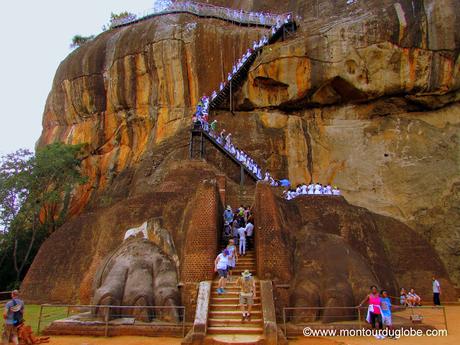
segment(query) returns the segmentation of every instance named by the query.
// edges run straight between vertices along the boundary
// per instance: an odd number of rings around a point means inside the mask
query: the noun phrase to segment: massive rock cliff
[[[348,5],[346,0],[323,1],[311,0],[283,1],[232,1],[232,7],[283,12],[291,10],[301,16],[299,31],[286,40],[267,47],[253,65],[247,80],[235,97],[236,112],[232,114],[223,109],[213,114],[222,126],[232,132],[236,143],[256,158],[262,167],[270,169],[277,178],[287,177],[295,183],[312,180],[339,184],[348,202],[403,222],[433,244],[455,284],[460,284],[459,150],[460,104],[460,26],[456,14],[460,1],[357,0]],[[71,207],[72,219],[51,239],[63,241],[68,233],[80,243],[67,261],[48,274],[45,249],[40,252],[25,282],[25,288],[33,286],[35,300],[47,288],[55,287],[54,281],[75,264],[80,268],[71,269],[72,285],[85,278],[85,283],[55,296],[55,300],[87,300],[91,277],[85,270],[87,264],[93,273],[103,256],[119,245],[112,236],[118,236],[129,227],[139,225],[154,213],[166,217],[167,228],[183,241],[180,224],[186,204],[179,199],[172,203],[178,208],[155,211],[165,206],[155,193],[179,192],[188,179],[180,173],[182,161],[187,158],[189,117],[200,96],[216,89],[237,58],[266,30],[236,25],[216,19],[206,19],[184,14],[157,17],[103,33],[91,42],[71,53],[59,66],[45,108],[40,146],[56,141],[85,144],[84,172],[90,176],[89,183],[75,191]],[[184,194],[191,197],[199,182],[197,177]],[[226,169],[224,159],[217,157],[215,166]],[[65,247],[61,247],[56,259],[65,258]],[[100,234],[97,244],[90,244],[94,233]],[[47,283],[41,289],[38,284],[44,275]],[[186,168],[182,174],[193,172],[195,166]],[[98,256],[91,260],[81,255]]]

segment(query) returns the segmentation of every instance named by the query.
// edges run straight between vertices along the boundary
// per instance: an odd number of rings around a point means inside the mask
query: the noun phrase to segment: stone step
[[[263,332],[263,328],[261,327],[208,327],[207,329],[207,333],[210,334],[262,334]]]
[[[232,280],[231,281],[227,279],[226,288],[233,289],[237,289],[239,288],[237,284],[236,283],[236,279]],[[218,285],[218,280],[211,285],[212,290],[213,288],[217,289]],[[260,285],[260,284],[257,280],[256,283],[256,290]]]
[[[220,304],[210,304],[209,309],[213,311],[222,310],[220,311],[225,311],[240,310],[240,306],[239,303],[229,303],[225,304],[224,303]],[[252,309],[255,310],[260,310],[261,308],[261,304],[259,303],[255,303],[252,305]]]
[[[231,304],[236,303],[234,304],[239,304],[239,296],[231,297],[224,296],[222,295],[216,295],[218,294],[211,296],[211,303],[214,304]],[[260,297],[256,297],[255,299],[254,297],[254,303],[260,303]]]
[[[239,291],[226,291],[226,293],[224,294],[218,294],[216,290],[215,290],[211,292],[211,298],[217,298],[221,297],[228,298],[226,297],[235,298],[239,298]],[[257,294],[257,288],[256,290],[256,296]]]
[[[218,345],[235,345],[233,344],[240,345],[254,345],[265,344],[263,336],[259,335],[245,334],[246,335],[230,334],[219,334],[210,336],[206,337],[210,340],[209,344]],[[205,343],[208,344],[208,342]]]
[[[219,280],[219,279],[217,276],[212,283],[213,285],[217,285]],[[255,277],[255,280],[257,287],[260,283],[259,278]],[[236,283],[236,278],[235,280],[231,282],[227,282],[228,284],[232,284],[235,285]]]
[[[237,327],[262,326],[263,322],[264,321],[260,318],[256,318],[250,317],[252,318],[248,321],[242,321],[241,318],[241,312],[239,318],[228,319],[224,319],[214,318],[208,320],[208,322],[209,326],[214,327],[212,326],[225,327],[223,326],[230,327]]]
[[[216,319],[241,319],[241,311],[239,310],[210,310],[209,313],[209,318]],[[252,310],[251,312],[252,318],[262,318],[262,311],[260,310]]]

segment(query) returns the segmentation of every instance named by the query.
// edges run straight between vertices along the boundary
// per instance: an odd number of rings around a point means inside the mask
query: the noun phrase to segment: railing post
[[[183,309],[182,324],[182,337],[185,337],[185,319],[186,311],[184,306],[183,308],[182,311]]]
[[[232,79],[230,82],[230,95],[229,99],[230,105],[230,112],[233,112],[233,102],[232,87]],[[233,80],[233,77],[232,78]]]
[[[287,340],[288,337],[287,332],[286,317],[286,310],[287,309],[283,308],[283,320],[284,334]]]
[[[38,321],[37,330],[37,334],[40,334],[41,322],[43,310],[43,305],[41,305],[40,308],[39,316]]]
[[[447,335],[448,333],[448,327],[446,313],[445,308],[446,307],[442,306],[443,312],[444,321],[446,332],[447,330]]]
[[[204,155],[204,144],[203,129],[200,132],[201,139],[200,148],[200,158],[203,159]]]
[[[358,308],[358,320],[359,328],[362,329],[362,325],[361,314],[361,309],[358,305],[357,310]]]
[[[110,309],[111,307],[109,306],[108,305],[107,310],[105,317],[105,325],[104,336],[107,337],[108,337],[109,318],[110,313]]]

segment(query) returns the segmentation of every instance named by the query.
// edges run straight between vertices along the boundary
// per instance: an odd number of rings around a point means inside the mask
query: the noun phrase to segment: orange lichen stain
[[[103,139],[105,143],[106,142],[113,138],[119,129],[120,123],[120,119],[118,114],[116,113],[107,113],[104,117],[103,131],[104,137]]]
[[[150,102],[151,89],[152,89],[150,77],[147,71],[147,67],[145,61],[144,55],[136,55],[135,61],[136,71],[136,111],[137,109],[136,116],[147,117],[148,115],[148,111],[139,111],[139,110],[147,108]]]
[[[296,96],[298,98],[302,97],[310,90],[311,86],[311,64],[310,59],[304,58],[302,59],[297,59],[297,64],[295,65],[296,69],[295,73],[295,77],[297,89]]]
[[[197,102],[198,97],[196,87],[196,75],[192,69],[192,53],[189,48],[190,47],[186,46],[185,51],[185,57],[187,73],[187,79],[190,99],[189,102],[192,103],[187,105],[195,107]]]
[[[442,55],[441,72],[440,91],[444,92],[448,92],[454,85],[454,80],[453,76],[454,74],[455,64],[453,60],[447,57],[443,56]]]
[[[159,143],[166,139],[171,137],[176,134],[179,129],[187,125],[189,118],[184,118],[182,113],[176,111],[174,112],[167,108],[160,108],[158,111],[158,116],[156,124],[155,139],[155,143]]]
[[[68,128],[70,129],[68,135],[69,135],[67,143],[71,144],[76,144],[93,143],[97,142],[97,127],[95,121],[91,120],[87,120],[74,125]]]
[[[401,56],[401,83],[406,91],[410,91],[414,88],[416,76],[416,63],[414,57],[416,54],[413,49],[407,48],[403,48]]]

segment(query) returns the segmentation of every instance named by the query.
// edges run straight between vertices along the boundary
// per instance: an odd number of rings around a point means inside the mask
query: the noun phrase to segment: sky
[[[140,13],[152,8],[155,0],[80,0],[76,1],[46,0],[37,1],[16,0],[2,2],[2,17],[0,21],[1,42],[0,47],[0,156],[14,151],[20,148],[27,148],[33,150],[41,132],[41,121],[46,99],[51,88],[53,77],[60,63],[71,51],[69,47],[72,37],[76,34],[88,35],[100,33],[102,25],[108,22],[111,12],[118,13],[125,10],[135,13]]]

